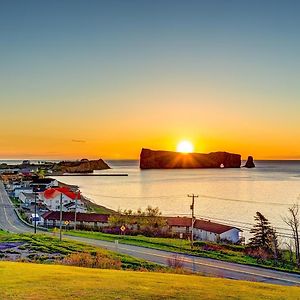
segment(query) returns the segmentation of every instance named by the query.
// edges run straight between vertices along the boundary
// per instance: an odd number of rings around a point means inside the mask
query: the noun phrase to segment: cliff
[[[54,165],[52,169],[53,173],[91,173],[95,170],[97,170],[110,169],[110,168],[102,159],[96,160],[91,160],[83,159],[79,161],[63,161],[58,163]]]
[[[240,168],[241,164],[241,155],[224,152],[214,152],[206,154],[196,153],[191,153],[185,154],[176,152],[166,151],[155,151],[148,149],[142,149],[140,156],[140,169],[157,169],[200,168]]]

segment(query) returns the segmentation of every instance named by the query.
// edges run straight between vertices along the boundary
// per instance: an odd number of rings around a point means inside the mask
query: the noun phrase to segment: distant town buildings
[[[20,169],[19,172],[2,172],[0,176],[6,187],[7,192],[11,198],[20,200],[20,208],[27,212],[28,220],[31,222],[38,218],[39,225],[50,227],[58,226],[60,219],[60,209],[62,212],[62,221],[67,223],[69,227],[74,227],[76,218],[76,226],[91,227],[96,230],[103,230],[107,228],[115,229],[119,226],[110,222],[110,216],[106,214],[87,213],[87,208],[83,200],[81,193],[76,188],[60,183],[56,180],[51,178],[41,178],[33,172],[20,173]],[[241,235],[242,231],[238,228],[202,219],[194,219],[193,234],[194,240],[199,240],[215,242],[226,241],[234,243],[241,241]],[[187,238],[191,236],[192,232],[192,219],[187,217],[164,217],[158,216],[161,222],[157,222],[156,227],[162,233]],[[147,218],[147,216],[143,216],[125,215],[128,219],[128,224],[123,224],[127,230],[135,231],[139,230],[138,218]],[[29,161],[24,161],[22,166],[26,167],[31,166]],[[37,214],[35,214],[35,205],[37,208]],[[117,215],[123,217],[124,215]]]

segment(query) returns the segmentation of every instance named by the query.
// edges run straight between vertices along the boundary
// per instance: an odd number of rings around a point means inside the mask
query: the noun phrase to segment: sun
[[[186,153],[190,153],[194,151],[194,147],[192,143],[188,141],[184,140],[186,141],[181,141],[177,146],[177,152]]]

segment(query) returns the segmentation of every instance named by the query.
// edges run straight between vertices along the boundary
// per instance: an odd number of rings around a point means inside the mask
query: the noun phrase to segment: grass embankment
[[[295,267],[290,265],[287,261],[276,264],[273,260],[258,261],[256,258],[247,255],[245,251],[246,247],[240,245],[218,244],[210,242],[199,241],[194,243],[194,249],[190,250],[190,243],[188,240],[184,240],[171,238],[159,238],[140,236],[132,236],[108,234],[99,232],[81,231],[68,231],[66,234],[75,236],[88,238],[109,241],[113,241],[117,240],[121,243],[156,249],[188,254],[231,262],[275,269],[279,270],[299,273],[299,270],[295,269]],[[282,254],[287,256],[287,251]]]
[[[113,210],[108,208],[101,205],[97,204],[93,202],[87,198],[83,196],[81,199],[86,206],[88,212],[92,212],[102,214],[110,214],[117,213]],[[79,186],[67,184],[63,182],[59,181],[58,182],[59,187],[66,187],[72,190],[77,190]]]
[[[130,299],[239,299],[243,300],[270,299],[300,300],[300,288],[294,287],[287,287],[264,284],[203,277],[199,276],[125,271],[107,270],[100,270],[66,266],[29,264],[6,262],[0,262],[0,299],[12,300],[23,299],[27,300],[38,299]]]
[[[89,213],[90,212],[94,212],[100,214],[111,214],[116,213],[115,211],[103,206],[97,204],[85,198],[82,199],[82,200],[86,206]]]
[[[99,257],[104,261],[109,263],[103,264],[103,268],[115,268],[152,271],[171,272],[171,269],[140,259],[106,250],[101,248],[73,241],[65,241],[67,240],[60,241],[57,237],[53,237],[48,235],[18,234],[12,234],[0,230],[0,243],[19,243],[16,247],[0,250],[0,258],[3,260],[19,260],[31,262],[48,263],[64,263],[63,260],[72,254],[77,253],[81,253],[90,254],[92,258],[99,254]],[[83,261],[81,265],[85,265]]]

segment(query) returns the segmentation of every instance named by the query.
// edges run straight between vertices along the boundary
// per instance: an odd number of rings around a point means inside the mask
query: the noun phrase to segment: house
[[[62,211],[66,211],[65,212],[74,210],[75,212],[75,205],[76,207],[76,211],[79,212],[86,212],[86,208],[84,204],[81,200],[81,196],[80,191],[76,193],[70,190],[66,187],[60,187],[62,188],[54,187],[53,188],[49,188],[43,192],[39,192],[39,199],[46,205],[49,210],[54,211],[59,211],[60,209],[60,201],[62,197]]]
[[[83,226],[83,225],[88,226],[90,226],[105,227],[109,225],[108,222],[109,215],[104,214],[90,213],[77,213],[76,216],[76,224]],[[60,212],[58,211],[49,211],[42,215],[42,217],[44,220],[44,226],[47,227],[52,227],[59,226],[60,218]],[[70,226],[74,226],[75,216],[75,212],[63,212],[62,215],[62,221],[64,222],[68,221]]]
[[[19,187],[15,187],[13,192],[13,196],[16,198],[19,198],[20,194],[24,192],[27,193],[33,193],[33,191],[32,187],[17,186]]]
[[[29,206],[35,203],[35,198],[35,194],[31,192],[30,193],[26,192],[25,193],[24,191],[19,194],[19,200],[24,204],[27,206]],[[37,196],[36,196],[37,199],[39,197]]]
[[[196,219],[194,223],[194,228],[193,232],[195,240],[203,240],[208,241],[217,242],[221,240],[227,240],[231,242],[235,243],[239,242],[241,238],[241,234],[242,230],[238,228],[218,223],[212,222],[208,220]],[[187,235],[191,234],[192,219],[187,217],[168,217],[167,222],[170,230],[175,233],[182,233]]]
[[[17,172],[12,172],[14,173],[9,172],[1,174],[0,179],[6,184],[8,184],[13,181],[18,181],[18,182],[22,180],[22,175]]]
[[[48,178],[33,178],[33,179],[30,185],[34,190],[39,191],[44,191],[49,188],[54,187],[58,187],[58,182],[56,179]]]

